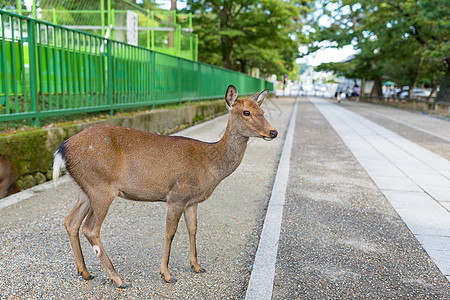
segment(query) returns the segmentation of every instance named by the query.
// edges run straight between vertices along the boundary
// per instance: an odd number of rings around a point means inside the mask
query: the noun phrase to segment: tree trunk
[[[222,47],[222,51],[223,67],[228,69],[232,69],[233,67],[232,61],[234,40],[229,38],[225,36],[222,36],[221,39]]]
[[[450,102],[450,74],[447,73],[441,78],[440,83],[440,89],[436,97],[436,101],[446,102]]]
[[[422,68],[424,59],[424,58],[423,54],[420,58],[419,67],[418,65],[417,71],[415,75],[415,78],[412,84],[412,85],[409,86],[408,99],[410,100],[412,99],[413,89],[416,88],[420,76],[420,72]]]
[[[244,60],[240,60],[240,72],[245,73],[246,71],[246,62]]]
[[[222,66],[225,68],[231,69],[232,67],[233,45],[233,40],[229,37],[225,35],[222,35],[221,38],[222,61]],[[229,11],[229,7],[225,5],[224,5],[222,9],[219,14],[220,22],[220,30],[223,31],[229,27],[228,24],[233,22],[231,21],[233,20],[229,20],[230,16]]]
[[[382,86],[381,79],[378,77],[374,79],[374,86],[372,92],[372,96],[378,97],[382,97]]]
[[[446,67],[445,71],[445,75],[441,78],[440,83],[440,89],[436,97],[436,101],[449,102],[450,102],[450,58],[444,59],[444,63]]]

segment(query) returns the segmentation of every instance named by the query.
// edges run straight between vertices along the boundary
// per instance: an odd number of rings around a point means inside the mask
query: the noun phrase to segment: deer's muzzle
[[[278,133],[276,130],[271,130],[270,133],[270,137],[273,139],[277,137]]]
[[[262,136],[263,139],[267,141],[270,141],[277,137],[278,133],[276,130],[270,130],[269,135],[270,136]]]

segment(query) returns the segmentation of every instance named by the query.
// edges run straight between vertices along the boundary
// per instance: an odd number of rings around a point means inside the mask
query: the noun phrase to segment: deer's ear
[[[257,93],[251,96],[249,99],[255,101],[260,107],[262,103],[267,95],[269,91],[268,89],[265,90],[259,93]]]
[[[227,107],[230,111],[235,102],[238,96],[238,93],[236,89],[233,85],[230,85],[227,89],[225,97]]]

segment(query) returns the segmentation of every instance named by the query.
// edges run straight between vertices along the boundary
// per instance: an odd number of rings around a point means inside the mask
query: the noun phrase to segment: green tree
[[[311,52],[320,48],[320,44],[313,41],[331,41],[333,46],[340,47],[351,43],[360,52],[354,56],[353,64],[330,64],[320,67],[356,77],[375,80],[379,91],[382,77],[391,78],[401,85],[409,86],[411,91],[420,82],[436,85],[440,78],[450,75],[450,45],[449,40],[450,34],[448,17],[450,13],[450,0],[427,0],[423,1],[403,0],[371,0],[365,1],[343,0],[326,0],[321,2],[321,11],[312,22],[311,39]]]
[[[228,1],[218,0],[203,0],[199,1],[187,0],[187,11],[193,13],[195,32],[199,34],[199,58],[203,61],[228,68],[245,72],[252,68],[257,67],[264,73],[287,73],[294,69],[295,60],[298,56],[298,47],[303,38],[301,30],[303,17],[308,11],[308,6],[311,0],[299,1],[265,0],[261,1],[251,0]]]

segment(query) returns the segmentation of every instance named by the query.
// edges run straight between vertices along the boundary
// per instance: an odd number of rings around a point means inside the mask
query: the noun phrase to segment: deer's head
[[[225,99],[227,106],[230,111],[230,121],[236,129],[238,133],[246,137],[259,137],[269,141],[277,137],[278,132],[271,126],[264,116],[264,112],[260,107],[268,93],[267,89],[259,93],[257,93],[248,98],[238,99],[238,94],[236,88],[232,85],[230,85],[227,90]]]

